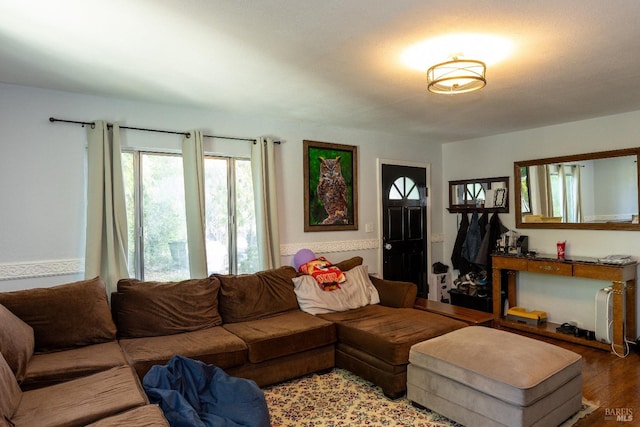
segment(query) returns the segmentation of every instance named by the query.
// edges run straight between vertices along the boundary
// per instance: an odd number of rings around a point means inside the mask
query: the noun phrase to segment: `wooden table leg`
[[[625,354],[625,349],[624,343],[625,333],[624,329],[625,323],[625,292],[626,282],[613,282],[613,305],[612,309],[613,313],[612,326],[613,334],[612,341],[613,349],[619,354]]]
[[[637,336],[637,329],[636,318],[637,314],[636,297],[636,280],[629,280],[626,284],[626,304],[625,308],[626,316],[626,335],[627,339],[632,340],[636,340]]]
[[[509,308],[517,306],[517,294],[516,296],[517,288],[517,277],[518,273],[515,271],[508,271],[508,296]]]
[[[492,295],[493,311],[494,319],[500,319],[502,313],[502,309],[501,304],[502,304],[501,291],[501,269],[497,268],[493,268],[492,277]]]

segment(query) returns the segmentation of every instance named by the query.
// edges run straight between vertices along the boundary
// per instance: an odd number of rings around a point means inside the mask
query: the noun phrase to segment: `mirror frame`
[[[635,155],[636,161],[640,160],[640,147],[633,148],[596,152],[573,155],[554,157],[514,162],[514,196],[516,223],[516,228],[535,229],[577,229],[600,230],[615,230],[640,231],[640,224],[635,224],[628,222],[577,223],[527,222],[522,222],[521,183],[521,175],[520,171],[521,167],[552,163],[558,163],[599,159]],[[640,169],[639,167],[636,179],[639,190],[637,204],[640,210]]]

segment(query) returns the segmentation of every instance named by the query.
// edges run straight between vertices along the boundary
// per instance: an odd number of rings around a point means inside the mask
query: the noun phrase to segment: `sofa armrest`
[[[380,304],[386,306],[400,308],[410,308],[414,306],[417,295],[417,285],[409,282],[399,281],[394,281],[381,279],[374,276],[370,276],[371,281],[377,289],[380,297]]]

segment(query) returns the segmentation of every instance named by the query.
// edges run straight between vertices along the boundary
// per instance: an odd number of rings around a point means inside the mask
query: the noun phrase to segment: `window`
[[[581,215],[581,207],[578,195],[578,190],[580,183],[579,166],[573,165],[565,165],[562,164],[549,166],[549,175],[552,191],[553,216],[559,217],[563,217],[563,222],[580,222],[579,216]]]
[[[393,200],[400,200],[404,199],[413,200],[419,200],[419,191],[414,182],[411,178],[402,176],[396,179],[393,184],[389,191],[388,199]]]
[[[468,200],[475,200],[486,201],[486,195],[485,188],[486,184],[480,183],[468,183],[465,188],[466,188],[466,193],[465,198]]]
[[[182,159],[180,155],[145,151],[126,151],[122,155],[129,233],[129,252],[128,257],[130,274],[140,279],[161,281],[189,279],[189,271]],[[250,161],[246,159],[206,156],[204,160],[205,178],[205,209],[207,264],[209,273],[248,273],[258,270],[258,261],[253,196]]]

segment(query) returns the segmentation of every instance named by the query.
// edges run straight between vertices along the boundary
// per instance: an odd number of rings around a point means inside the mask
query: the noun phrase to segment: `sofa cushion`
[[[225,324],[259,319],[283,312],[299,309],[293,287],[292,279],[298,275],[293,267],[286,266],[275,269],[250,274],[236,275],[216,275],[221,282],[220,297],[220,313]]]
[[[333,265],[339,269],[344,272],[352,269],[355,267],[362,265],[363,261],[363,258],[359,256],[355,256],[346,260],[344,260]]]
[[[112,295],[112,309],[118,330],[118,336],[130,338],[158,336],[194,331],[213,327],[221,324],[222,320],[218,312],[218,295],[220,283],[216,277],[201,279],[194,279],[177,282],[145,282],[135,279],[121,279],[118,283],[117,288],[118,292]]]
[[[21,385],[23,390],[33,389],[54,384],[76,378],[107,370],[114,367],[127,365],[127,361],[117,341],[108,342],[61,351],[36,354],[31,358],[23,381]]]
[[[364,307],[343,312],[322,314],[318,316],[336,323],[338,341],[375,356],[390,364],[395,365],[407,364],[411,346],[415,344],[466,326],[466,323],[429,312],[408,308],[393,308],[380,305],[369,305]]]
[[[347,310],[361,307],[370,304],[376,304],[380,302],[378,293],[368,276],[367,266],[360,265],[344,273],[346,280],[340,284],[340,288],[329,291],[321,288],[313,277],[308,275],[303,275],[293,279],[294,285],[294,290],[301,310],[313,315]]]
[[[165,336],[154,337],[121,339],[119,342],[128,360],[134,368],[141,379],[153,365],[165,364],[176,354],[199,360],[205,363],[214,364],[224,369],[245,363],[247,359],[247,345],[238,337],[219,326],[213,328]]]
[[[34,335],[33,328],[21,320],[5,307],[0,304],[0,334],[0,353],[2,353],[7,363],[14,373],[18,382],[21,382],[25,374],[27,368],[27,364],[32,356],[34,351]]]
[[[131,367],[124,366],[114,368],[99,373],[35,390],[23,392],[22,399],[18,408],[11,420],[17,426],[63,426],[67,427],[82,426],[106,417],[117,414],[132,408],[148,404],[148,400]]]
[[[0,422],[5,419],[11,419],[18,407],[22,396],[22,392],[19,387],[14,374],[1,353],[0,354]]]
[[[163,412],[158,405],[153,404],[150,404],[135,408],[119,414],[108,417],[91,424],[85,427],[169,427],[169,423],[164,416]]]
[[[381,304],[388,307],[405,308],[412,308],[415,303],[417,295],[417,287],[414,283],[401,281],[394,281],[378,278],[374,276],[370,276],[371,281],[378,291]]]
[[[320,347],[334,343],[336,339],[335,326],[330,322],[299,311],[292,311],[274,316],[250,321],[224,324],[223,327],[239,337],[247,344],[249,361],[253,363],[257,363]]]
[[[41,352],[64,349],[105,342],[115,340],[116,328],[112,319],[104,284],[100,277],[47,288],[38,288],[4,293],[0,293],[0,303],[33,328],[35,340],[35,352]]]

